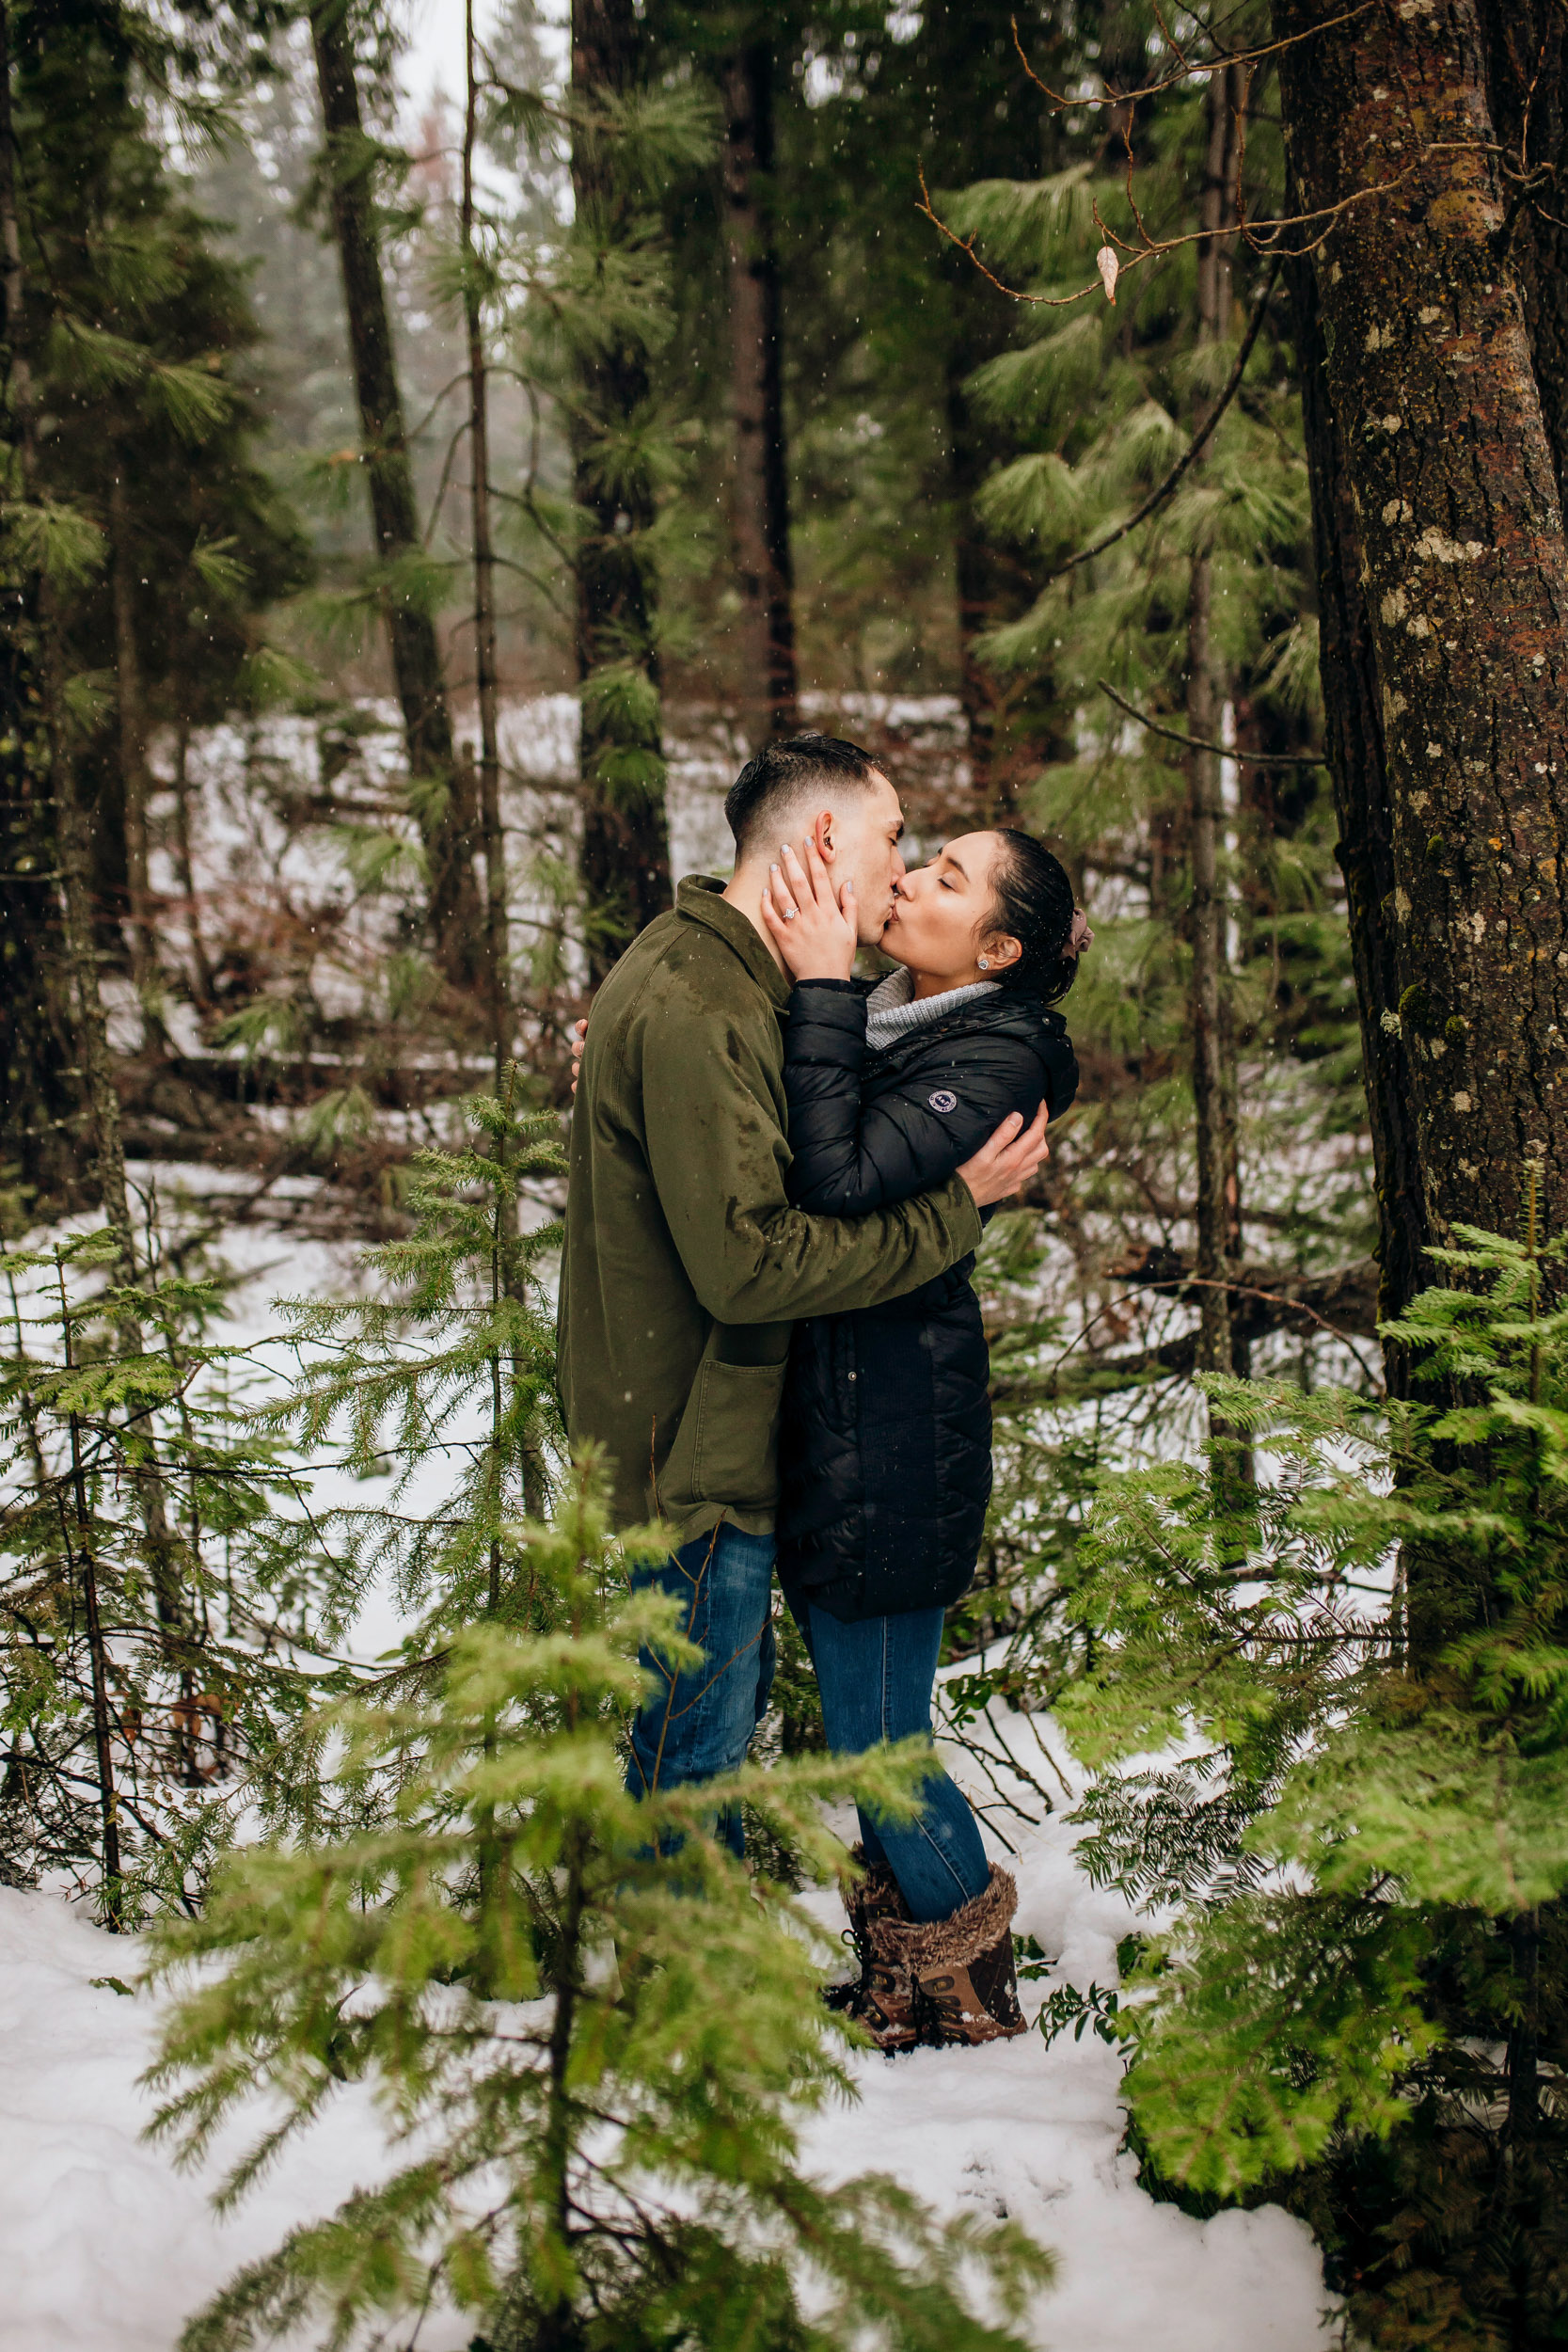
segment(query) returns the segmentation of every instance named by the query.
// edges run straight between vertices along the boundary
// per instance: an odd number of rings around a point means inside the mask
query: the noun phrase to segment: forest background
[[[1005,7],[515,6],[464,21],[464,79],[409,124],[401,23],[359,0],[136,12],[111,0],[14,0],[0,12],[0,229],[5,291],[3,1054],[10,1333],[6,1596],[8,1877],[87,1891],[111,1927],[183,1915],[215,1949],[286,1947],[286,1910],[248,1910],[231,1853],[264,1831],[307,1871],[337,1852],[397,1917],[449,1804],[432,1757],[479,1756],[449,1871],[452,1949],[387,1963],[489,1999],[515,1978],[515,1911],[569,2044],[582,1918],[615,1919],[624,1825],[568,1813],[539,1852],[540,1788],[486,1784],[503,1716],[544,1756],[578,1718],[474,1639],[597,1641],[614,1565],[554,1419],[547,1299],[569,1033],[603,971],[683,871],[724,861],[718,797],[758,740],[805,723],[856,737],[887,761],[920,846],[982,822],[1024,821],[1060,850],[1098,935],[1070,1009],[1085,1086],[1036,1193],[995,1231],[980,1273],[993,1352],[998,1486],[978,1583],[950,1627],[950,1714],[1008,1816],[1048,1801],[998,1726],[1050,1706],[1101,1777],[1083,1808],[1094,1870],[1161,1911],[1120,1989],[1058,1987],[1042,2022],[1129,2043],[1132,2132],[1161,2191],[1190,2201],[1280,2197],[1308,2214],[1358,2326],[1387,2344],[1535,2343],[1568,2325],[1561,1738],[1560,998],[1564,640],[1563,13],[1557,0],[1283,0],[1213,15],[1131,0]],[[411,2248],[504,2339],[564,2344],[597,2290],[672,2340],[546,2183],[541,2212],[467,2268],[420,2201],[341,2224]],[[817,1864],[810,1679],[786,1652],[756,1845],[780,1887]],[[290,1301],[264,1347],[225,1317],[247,1239],[372,1248],[332,1295]],[[326,2027],[286,1970],[180,2060]],[[298,2291],[357,2312],[332,2247],[313,2241],[220,2323]],[[485,2157],[563,2181],[564,2111],[550,2106]],[[626,1690],[593,1649],[566,1676],[609,1740]],[[756,2120],[820,2067],[796,2044],[736,2105]],[[398,1651],[372,1661],[353,1633],[372,1591],[396,1616]],[[677,2300],[738,2294],[684,2240]],[[671,2123],[673,2075],[638,2045],[620,2058]],[[738,1941],[729,1964],[776,1988],[789,1966]],[[339,2066],[420,2070],[371,2037]],[[414,1859],[352,1844],[396,1817]],[[1013,2293],[1031,2258],[998,2242],[994,2275]]]

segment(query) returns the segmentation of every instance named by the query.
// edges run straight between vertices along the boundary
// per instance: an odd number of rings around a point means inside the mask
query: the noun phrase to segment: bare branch
[[[1191,78],[1208,75],[1217,65],[1246,63],[1273,56],[1366,13],[1375,0],[1356,0],[1358,4],[1340,15],[1285,38],[1250,50],[1230,52],[1215,41],[1216,57],[1211,61],[1191,62],[1160,20],[1162,29],[1175,54],[1182,60],[1179,70],[1154,84],[1130,90],[1117,90],[1107,84],[1104,97],[1067,97],[1053,91],[1031,66],[1022,46],[1015,16],[1011,21],[1014,46],[1026,76],[1056,106],[1064,110],[1125,105],[1130,108]]]
[[[1208,741],[1164,725],[1151,719],[1102,679],[1097,683],[1110,700],[1149,732],[1187,749],[1203,751],[1255,767],[1328,766],[1326,756],[1307,752],[1285,754],[1257,754],[1238,746]]]

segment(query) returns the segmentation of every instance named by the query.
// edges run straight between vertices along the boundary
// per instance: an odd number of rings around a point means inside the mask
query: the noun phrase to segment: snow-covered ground
[[[187,2175],[141,2137],[153,2103],[139,2084],[157,2023],[150,1995],[119,1994],[107,1979],[133,1985],[140,1964],[135,1940],[107,1936],[57,1895],[0,1890],[0,2352],[174,2352],[183,2320],[242,2265],[270,2251],[292,2225],[325,2212],[387,2168],[386,2137],[369,2092],[349,2090],[230,2217],[214,2215],[208,2193],[248,2133],[241,2124],[224,2135],[203,2172]],[[812,2122],[808,2158],[825,2177],[888,2169],[941,2210],[1005,2210],[1057,2255],[1058,2280],[1033,2312],[1030,2340],[1061,2352],[1323,2352],[1336,2333],[1315,2247],[1306,2227],[1275,2207],[1196,2221],[1140,2189],[1136,2160],[1123,2150],[1117,2057],[1090,2034],[1046,2048],[1034,2033],[1009,2045],[858,2062],[859,2099]],[[1056,1983],[1114,1982],[1116,1943],[1136,1921],[1121,1897],[1094,1888],[1077,1866],[1064,1807],[1041,1821],[1006,1826],[1022,1896],[1017,1926],[1056,1962],[1054,1978],[1022,1988],[1031,2016]],[[220,1248],[242,1283],[229,1298],[224,1336],[249,1345],[262,1384],[289,1375],[270,1301],[278,1290],[345,1295],[358,1280],[351,1248],[259,1225],[226,1231]],[[188,1168],[136,1169],[179,1228],[240,1180]],[[401,1629],[390,1595],[375,1595],[356,1630],[360,1656],[384,1650]],[[469,2331],[436,2323],[418,2334],[418,2352],[460,2352]],[[825,1927],[842,1925],[834,1894],[809,1899]],[[1059,1770],[1071,1779],[1070,1761],[1048,1721],[1039,1724]],[[316,1502],[340,1500],[341,1476],[324,1471]],[[1029,1727],[1006,1722],[1007,1745],[1026,1755]],[[974,1772],[960,1749],[943,1756],[961,1782]]]
[[[111,1937],[51,1896],[0,1890],[0,2352],[173,2352],[183,2319],[241,2264],[270,2250],[288,2229],[375,2178],[386,2162],[378,2114],[364,2090],[350,2090],[230,2217],[214,2216],[207,2191],[241,2135],[228,2134],[205,2172],[186,2177],[141,2136],[152,2102],[138,2086],[156,2020],[151,1999],[93,1979],[135,1980],[139,1959],[134,1939]],[[1135,2159],[1122,2151],[1117,2058],[1091,2035],[1048,2049],[1033,2035],[988,2049],[864,2058],[858,2065],[859,2101],[815,2119],[807,2147],[825,2177],[889,2169],[940,2209],[1005,2210],[1057,2253],[1058,2281],[1036,2305],[1029,2336],[1055,2352],[1321,2352],[1329,2341],[1319,2258],[1306,2227],[1276,2208],[1224,2213],[1201,2224],[1142,2192]],[[1058,1961],[1060,1981],[1114,1980],[1116,1943],[1132,1917],[1120,1898],[1094,1890],[1073,1861],[1074,1832],[1057,1816],[1019,1836],[1020,1927]],[[436,2325],[418,2335],[419,2352],[458,2352],[468,2331]],[[824,1923],[839,1923],[835,1897],[811,1899]],[[1022,1989],[1030,2014],[1052,1988],[1049,1981]]]

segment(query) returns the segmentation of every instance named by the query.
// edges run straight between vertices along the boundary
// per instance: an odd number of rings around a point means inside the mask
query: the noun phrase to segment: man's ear
[[[815,820],[812,834],[818,852],[825,864],[832,864],[835,859],[834,817],[830,809],[819,813]]]

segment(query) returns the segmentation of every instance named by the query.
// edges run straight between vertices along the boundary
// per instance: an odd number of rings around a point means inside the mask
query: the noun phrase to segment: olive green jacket
[[[782,1025],[791,989],[754,927],[711,880],[689,878],[679,886],[676,908],[650,924],[613,969],[594,1001],[573,1115],[560,1315],[560,1382],[571,1439],[596,1439],[610,1455],[617,1524],[662,1516],[683,1544],[724,1518],[753,1534],[772,1532],[777,1496],[778,1420],[792,1321],[872,1305],[916,1288],[978,1245],[980,1216],[961,1178],[859,1220],[810,1216],[788,1204]]]

